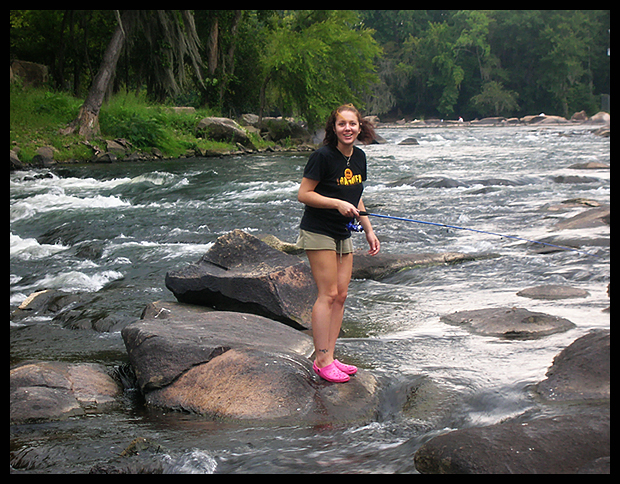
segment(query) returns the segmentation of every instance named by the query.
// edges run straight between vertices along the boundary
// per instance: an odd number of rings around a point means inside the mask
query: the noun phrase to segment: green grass
[[[195,127],[202,118],[218,114],[205,109],[198,109],[195,113],[175,112],[170,107],[150,104],[144,97],[133,93],[119,93],[102,106],[99,119],[101,131],[100,137],[89,142],[104,149],[104,139],[124,138],[131,142],[136,149],[148,151],[152,148],[158,148],[165,156],[178,157],[186,154],[187,150],[199,149],[220,152],[225,152],[236,149],[236,145],[205,139],[196,138],[194,132]],[[10,149],[19,148],[19,157],[22,162],[29,163],[36,153],[36,149],[45,145],[56,147],[55,160],[61,162],[71,160],[86,161],[92,158],[94,152],[84,144],[83,138],[77,135],[60,135],[58,131],[76,118],[83,101],[61,92],[55,92],[44,89],[24,89],[18,84],[11,84],[10,89]],[[256,136],[252,138],[258,148],[268,145]]]

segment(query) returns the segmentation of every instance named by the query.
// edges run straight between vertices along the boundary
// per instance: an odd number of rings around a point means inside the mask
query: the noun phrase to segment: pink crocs
[[[317,375],[326,380],[332,382],[341,383],[349,381],[349,376],[338,369],[335,361],[323,368],[318,368],[315,361],[313,364],[313,369]]]
[[[334,362],[337,368],[344,373],[348,375],[352,375],[356,373],[357,372],[357,368],[356,366],[344,364],[335,359]]]

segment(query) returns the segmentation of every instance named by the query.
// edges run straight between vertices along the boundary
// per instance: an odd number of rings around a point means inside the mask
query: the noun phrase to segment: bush
[[[100,125],[102,132],[112,138],[124,138],[131,142],[134,146],[139,148],[156,147],[161,148],[167,136],[164,130],[158,121],[154,119],[145,117],[138,113],[131,113],[127,112],[119,115],[115,115],[107,113],[101,113],[100,118]]]

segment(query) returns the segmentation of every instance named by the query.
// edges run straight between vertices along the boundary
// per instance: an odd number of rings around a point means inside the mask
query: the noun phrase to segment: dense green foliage
[[[584,108],[590,115],[600,109],[600,95],[610,93],[609,10],[405,10],[343,11],[313,10],[284,11],[272,10],[194,10],[193,19],[200,46],[201,76],[195,74],[192,62],[178,62],[184,46],[175,44],[176,34],[160,20],[175,17],[152,11],[142,11],[140,22],[133,29],[116,68],[113,91],[146,92],[149,100],[171,105],[192,105],[230,116],[247,112],[300,116],[317,125],[331,108],[342,102],[356,102],[370,114],[409,115],[419,117],[440,117],[536,114],[542,112],[567,116]],[[51,88],[83,98],[96,74],[104,52],[120,17],[119,11],[91,10],[14,10],[10,12],[10,57],[49,65]],[[138,119],[131,128],[140,131]]]

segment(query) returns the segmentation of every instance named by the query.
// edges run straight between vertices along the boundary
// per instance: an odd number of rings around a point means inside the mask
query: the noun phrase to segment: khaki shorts
[[[346,254],[353,253],[353,244],[351,238],[340,240],[335,239],[329,236],[307,231],[302,229],[296,244],[297,247],[304,250],[331,250],[335,251],[339,254]]]

